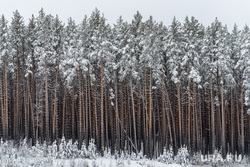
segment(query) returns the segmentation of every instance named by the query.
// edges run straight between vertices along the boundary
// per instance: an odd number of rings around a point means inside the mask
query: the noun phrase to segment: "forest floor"
[[[9,166],[14,167],[32,167],[30,166],[37,167],[182,167],[181,165],[177,164],[166,164],[159,162],[155,160],[142,159],[138,160],[128,160],[120,159],[116,160],[112,158],[107,158],[99,157],[95,159],[84,158],[84,159],[80,158],[72,159],[53,159],[48,161],[46,158],[38,159],[30,157],[31,158],[27,157],[25,158],[20,159],[20,158],[16,159],[14,158],[11,163],[7,162],[2,159],[2,161],[0,161],[0,167],[5,167]],[[218,167],[250,167],[250,164],[230,164],[224,165],[226,164],[222,165],[218,165]],[[206,165],[202,164],[204,165],[189,165],[185,167],[212,167],[212,165]]]
[[[181,165],[175,164],[170,164],[168,165],[154,160],[150,160],[142,159],[138,161],[134,160],[119,160],[103,158],[98,158],[94,160],[88,159],[84,159],[66,160],[55,160],[53,163],[53,167],[60,167],[64,166],[67,167],[74,166],[93,167],[181,167]]]

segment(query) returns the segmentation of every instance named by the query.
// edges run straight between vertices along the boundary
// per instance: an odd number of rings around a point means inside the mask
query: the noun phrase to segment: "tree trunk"
[[[181,127],[182,120],[181,115],[181,102],[180,93],[180,89],[179,82],[177,82],[177,90],[178,104],[178,112],[179,116],[178,114],[179,118],[179,137],[180,141],[178,142],[180,142],[180,146],[182,146],[182,127],[181,129],[182,125]]]
[[[48,104],[49,106],[48,99],[48,86],[47,71],[47,56],[45,56],[45,105],[46,121],[46,141],[48,145],[50,143],[50,139],[49,126],[49,108]]]
[[[19,116],[21,112],[19,111],[21,111],[19,107],[20,103],[19,102],[19,92],[20,92],[19,88],[20,90],[19,85],[20,87],[19,82],[20,82],[19,79],[19,52],[17,47],[17,65],[16,80],[16,109],[15,118],[16,118],[14,122],[14,126],[15,124],[14,129],[15,129],[14,134],[14,139],[17,140],[18,140],[19,136],[20,129],[19,131],[20,125]]]
[[[63,106],[62,111],[63,109],[62,118],[62,138],[64,136],[65,138],[65,116],[66,112],[65,114],[66,106],[66,86],[65,83],[63,87],[64,87],[63,94]]]
[[[72,89],[73,89],[72,92],[72,137],[74,142],[75,140],[75,91],[74,82],[74,78],[73,80],[72,84],[73,82]]]
[[[115,105],[116,121],[116,136],[117,134],[116,141],[116,150],[119,150],[120,148],[120,144],[119,146],[120,141],[120,137],[119,130],[120,132],[119,125],[119,120],[118,105],[118,97],[117,82],[117,73],[115,70]]]
[[[58,77],[59,69],[60,59],[60,55],[59,53],[59,58],[57,62],[57,66],[55,78],[55,83],[54,98],[54,110],[53,115],[54,113],[53,120],[53,140],[57,138],[57,133],[58,135],[57,129],[57,125],[58,127],[57,122],[57,114],[58,116],[57,109],[57,87]],[[64,134],[63,135],[64,137]]]
[[[33,100],[31,95],[30,86],[30,75],[29,73],[29,78],[27,80],[27,84],[28,102],[29,102],[28,109],[30,105],[31,120],[32,130],[32,136],[33,142],[34,140],[35,138],[36,133],[35,129],[35,125],[34,112]],[[32,143],[34,144],[35,142]]]
[[[86,115],[85,117],[86,121],[85,119],[86,123],[86,129],[85,134],[86,132],[85,139],[85,144],[87,144],[89,137],[88,139],[89,135],[89,111],[90,113],[89,108],[88,106],[91,104],[88,104],[88,99],[89,101],[88,96],[88,90],[89,92],[88,87],[88,83],[89,85],[88,80],[88,76],[86,71],[85,73],[86,79],[85,90],[86,88],[85,99],[85,107]]]
[[[241,77],[241,150],[243,158],[244,156],[244,152],[245,148],[244,143],[244,108],[243,103],[244,105],[243,100],[244,102],[243,93],[243,75]],[[242,73],[243,74],[243,70]]]
[[[153,149],[152,134],[152,110],[153,106],[152,101],[152,69],[151,67],[149,71],[150,73],[150,79],[149,77],[150,83],[149,88],[150,92],[149,107],[149,144],[150,154],[150,158],[152,158],[153,154]]]
[[[103,86],[104,88],[103,81],[103,57],[101,57],[101,86],[100,84],[101,88],[101,147],[103,151],[104,149],[104,118],[103,113],[104,111],[104,107],[103,100],[104,102],[103,97]],[[102,150],[101,153],[102,157],[104,154],[104,153]]]
[[[194,152],[196,148],[196,130],[198,127],[198,125],[196,123],[196,118],[197,120],[196,113],[196,100],[195,93],[196,95],[195,88],[195,83],[193,80],[193,100],[192,98],[193,104],[193,115],[192,113],[193,117],[193,121],[192,119],[193,123],[193,144],[192,146]]]
[[[232,88],[231,89],[231,152],[234,156],[235,155],[234,146],[234,138],[235,136],[234,137],[235,125],[235,121],[234,114],[235,116],[234,109],[234,92]]]
[[[188,58],[188,146],[190,150],[191,146],[191,98],[190,85],[191,83],[189,82],[191,82],[189,77],[190,75],[190,61]]]
[[[167,105],[167,99],[166,101],[165,96],[166,90],[164,89],[163,80],[162,83],[162,97],[164,105],[165,111],[167,110],[169,112],[165,112],[165,113],[167,117],[167,121],[169,130],[170,138],[171,145],[174,146],[173,139],[172,131],[170,119],[169,114],[170,116],[170,106]]]
[[[224,100],[224,73],[222,69],[221,71],[222,75],[222,79],[221,92],[221,100],[222,102],[221,106],[222,114],[222,155],[224,159],[226,155],[226,145],[225,130],[225,115]]]
[[[91,103],[92,105],[91,100],[91,84],[89,70],[89,64],[88,66],[88,78],[87,76],[88,84],[88,98],[89,102],[88,100],[89,108],[89,137],[92,138],[92,129],[91,131],[92,127],[92,116]]]
[[[121,148],[123,151],[124,147],[124,129],[125,131],[124,126],[124,99],[123,95],[124,97],[123,92],[123,80],[121,83]]]
[[[79,116],[79,120],[78,127],[79,125],[78,129],[79,127],[78,136],[79,134],[78,138],[80,146],[81,146],[82,140],[82,135],[83,137],[82,132],[83,134],[82,129],[82,87],[81,83],[82,85],[81,76],[81,70],[79,65],[79,110],[78,112]]]
[[[137,150],[137,145],[136,130],[136,123],[135,116],[134,101],[133,95],[132,80],[132,74],[130,70],[130,81],[131,95],[132,106],[133,120],[134,134],[134,142],[136,154],[138,153]]]
[[[5,54],[4,65],[4,78],[5,82],[4,80],[5,84],[4,83],[5,87],[5,94],[4,98],[5,96],[4,102],[5,100],[5,128],[4,132],[5,132],[4,136],[4,140],[7,140],[8,138],[9,132],[8,134],[9,130],[9,122],[8,118],[9,120],[8,110],[9,112],[8,107],[8,85],[7,70],[7,60],[6,60],[7,58]]]
[[[214,153],[215,147],[215,128],[214,113],[214,106],[213,91],[213,85],[212,74],[211,72],[210,83],[211,88],[210,86],[211,91],[210,89],[211,93],[211,129],[212,135],[211,133],[212,137],[212,153]]]
[[[95,123],[94,127],[95,137],[97,139],[98,134],[98,130],[97,115],[97,80],[96,82],[97,78],[96,71],[95,72],[95,76],[96,78],[94,82],[94,93],[93,91],[94,95],[94,125]]]
[[[0,94],[1,92],[0,96],[1,108],[1,118],[2,124],[1,122],[2,128],[1,126],[2,130],[1,128],[2,132],[1,136],[2,135],[1,137],[5,138],[5,129],[6,131],[5,125],[5,121],[4,116],[5,118],[4,114],[5,116],[4,109],[3,95],[3,91],[2,87],[3,89],[2,85],[3,87],[2,82],[2,73],[0,73]]]
[[[236,107],[237,121],[237,128],[238,140],[236,140],[239,141],[241,137],[240,125],[240,121],[239,116],[240,116],[239,109],[239,104],[238,99],[239,101],[238,96],[238,86],[237,73],[235,74],[236,76],[235,75],[236,87]],[[237,145],[240,147],[238,141],[237,144],[238,143]]]

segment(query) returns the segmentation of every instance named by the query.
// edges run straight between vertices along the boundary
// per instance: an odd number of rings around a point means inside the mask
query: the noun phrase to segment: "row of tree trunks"
[[[153,90],[155,82],[152,77],[152,69],[144,67],[144,79],[140,82],[136,82],[136,90],[134,86],[131,71],[127,80],[119,81],[116,71],[114,73],[114,82],[106,83],[103,68],[104,62],[101,61],[101,69],[96,68],[95,75],[95,79],[92,84],[89,71],[83,72],[79,66],[78,75],[72,83],[72,90],[66,89],[66,83],[60,80],[58,73],[59,64],[55,72],[55,79],[52,83],[55,85],[52,90],[49,77],[53,77],[47,74],[47,67],[45,70],[45,82],[39,86],[42,92],[33,89],[39,84],[34,83],[32,75],[28,74],[23,81],[19,80],[20,75],[17,69],[15,79],[18,81],[9,83],[15,85],[14,89],[9,93],[14,95],[13,99],[9,99],[8,85],[7,70],[0,76],[0,97],[2,129],[1,135],[7,138],[8,128],[14,128],[13,139],[20,138],[18,130],[25,133],[24,137],[38,139],[35,135],[40,136],[45,134],[46,142],[50,142],[56,139],[60,136],[68,136],[69,132],[76,141],[77,138],[80,142],[84,139],[87,143],[90,138],[95,138],[96,142],[100,141],[99,148],[114,146],[115,150],[119,151],[127,147],[132,151],[141,150],[140,145],[143,140],[145,152],[151,159],[158,152],[153,149],[158,148],[162,149],[170,144],[177,148],[189,143],[193,152],[202,150],[205,144],[212,145],[207,150],[212,152],[221,145],[223,157],[227,151],[227,144],[230,143],[230,149],[233,153],[240,147],[242,155],[247,150],[245,138],[248,136],[246,128],[247,121],[245,121],[244,91],[242,75],[240,75],[241,83],[241,88],[237,82],[235,88],[230,88],[230,93],[225,94],[224,72],[221,68],[221,82],[215,82],[213,73],[211,71],[210,82],[206,89],[200,88],[194,80],[180,81],[169,86],[166,81],[162,78],[161,90]],[[9,111],[15,111],[9,115],[14,118],[8,127]],[[115,94],[114,99],[111,98],[111,88],[114,87]],[[182,89],[186,82],[189,87],[186,92]],[[232,140],[239,135],[240,143]],[[9,101],[14,105],[13,109],[9,107]],[[62,91],[58,92],[58,82]],[[226,99],[230,99],[230,104],[226,104]],[[45,107],[38,110],[38,106],[43,106],[43,103]],[[18,67],[24,71],[21,74],[25,73],[26,69]],[[20,98],[20,88],[23,94]],[[164,144],[155,144],[163,141]],[[189,103],[184,103],[186,98]],[[51,118],[53,125],[50,127]],[[48,99],[54,99],[53,103]],[[217,89],[220,85],[221,91]],[[47,63],[45,56],[45,66]],[[16,61],[18,66],[20,61]],[[172,93],[168,97],[168,92]],[[67,130],[68,126],[72,127]],[[219,104],[215,103],[219,100]],[[203,119],[206,116],[207,120]]]

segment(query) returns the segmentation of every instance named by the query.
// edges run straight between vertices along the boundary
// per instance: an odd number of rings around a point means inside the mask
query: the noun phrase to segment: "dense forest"
[[[231,33],[217,18],[210,26],[205,27],[193,17],[186,17],[182,23],[173,18],[171,25],[166,26],[162,23],[157,22],[151,17],[144,22],[141,15],[138,11],[130,23],[119,17],[116,23],[112,25],[107,24],[105,17],[96,8],[89,17],[84,16],[82,21],[78,26],[70,17],[65,25],[59,18],[46,13],[41,8],[37,17],[32,16],[26,26],[23,18],[17,10],[14,14],[10,23],[2,15],[0,21],[0,136],[4,141],[13,140],[17,144],[25,138],[34,144],[38,141],[49,144],[64,137],[68,140],[78,141],[80,148],[83,141],[88,146],[91,139],[95,140],[97,151],[103,154],[103,149],[111,148],[112,152],[125,150],[137,153],[142,150],[144,155],[150,158],[158,156],[163,150],[172,147],[176,153],[179,148],[186,145],[191,155],[198,152],[209,154],[221,149],[224,158],[227,153],[246,155],[250,153],[250,104],[250,32],[247,25],[240,31],[235,24]]]

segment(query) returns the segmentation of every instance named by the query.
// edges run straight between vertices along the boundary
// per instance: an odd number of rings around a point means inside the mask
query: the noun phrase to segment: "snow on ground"
[[[143,159],[138,161],[128,160],[119,160],[102,158],[98,158],[95,160],[87,159],[83,159],[65,160],[54,160],[53,163],[53,167],[72,166],[94,167],[181,167],[181,165],[175,164],[168,164],[170,165],[165,164],[152,160],[153,161]]]

